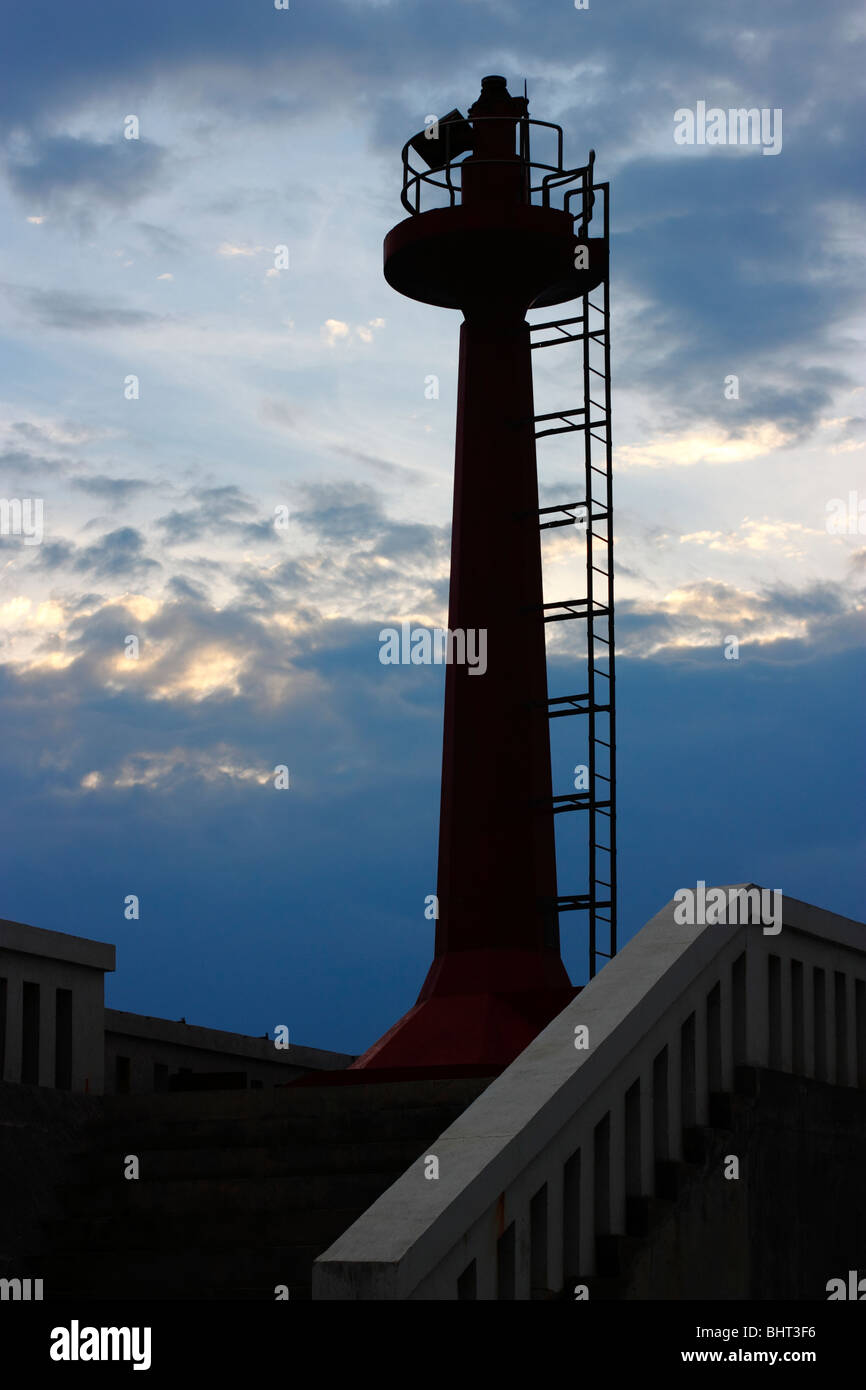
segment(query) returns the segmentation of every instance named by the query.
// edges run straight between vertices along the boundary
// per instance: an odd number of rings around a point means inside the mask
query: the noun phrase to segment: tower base
[[[580,991],[570,981],[558,954],[503,950],[453,951],[435,959],[416,1004],[352,1065],[348,1070],[377,1070],[382,1068],[485,1067],[500,1069],[508,1065]]]

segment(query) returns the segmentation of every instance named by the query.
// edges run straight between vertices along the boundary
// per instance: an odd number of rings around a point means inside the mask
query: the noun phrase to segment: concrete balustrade
[[[597,1274],[597,1236],[625,1234],[626,1198],[655,1196],[657,1162],[683,1158],[683,1128],[708,1123],[711,1092],[732,1090],[736,1066],[769,1068],[849,1087],[866,1087],[866,932],[862,924],[795,900],[784,899],[782,931],[766,934],[761,924],[689,926],[676,923],[673,901],[651,920],[428,1150],[439,1159],[439,1179],[426,1179],[424,1155],[315,1262],[313,1284],[315,1299],[523,1299],[561,1291],[567,1281]],[[589,1048],[575,1049],[575,1028],[589,1027]]]

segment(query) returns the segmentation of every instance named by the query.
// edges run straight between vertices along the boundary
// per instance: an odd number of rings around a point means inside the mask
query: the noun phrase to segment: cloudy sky
[[[380,665],[378,631],[388,623],[445,624],[459,315],[399,298],[382,279],[381,239],[400,217],[400,147],[431,115],[471,104],[488,72],[528,85],[531,115],[563,124],[570,164],[597,150],[596,175],[612,182],[612,273],[622,932],[628,938],[684,884],[754,881],[851,916],[862,916],[864,640],[866,396],[863,385],[863,91],[866,21],[855,3],[594,0],[582,11],[569,0],[294,0],[282,11],[269,0],[151,0],[143,6],[34,1],[7,14],[0,101],[2,370],[0,496],[43,501],[42,543],[0,535],[3,916],[118,943],[118,973],[107,985],[111,1005],[260,1035],[285,1022],[295,1042],[361,1052],[413,1003],[433,951],[423,900],[435,887],[443,670]],[[676,144],[675,111],[706,106],[781,110],[782,147]],[[544,500],[574,493],[578,458],[561,442],[540,456]],[[546,597],[563,597],[578,558],[573,531],[550,532]],[[539,368],[539,408],[573,393],[567,365]],[[551,689],[569,689],[568,636],[551,633]],[[562,919],[566,963],[582,979],[580,925],[571,913]],[[553,750],[556,790],[567,790],[575,753],[562,730]],[[564,850],[560,891],[578,891]],[[124,920],[126,895],[140,896],[140,920]],[[276,765],[290,768],[290,789],[274,789]],[[723,656],[728,635],[740,640],[739,660]],[[439,399],[425,398],[428,375],[439,377]],[[844,533],[827,529],[844,501]]]

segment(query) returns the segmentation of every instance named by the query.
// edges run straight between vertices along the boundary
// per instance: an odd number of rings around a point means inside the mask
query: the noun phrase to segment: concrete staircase
[[[291,1299],[310,1299],[312,1262],[385,1191],[489,1084],[489,1077],[187,1094],[105,1097],[102,1122],[60,1188],[61,1214],[46,1224],[44,1249],[27,1263],[34,1276],[44,1278],[46,1299],[68,1296],[117,1299],[274,1299],[276,1285],[287,1285]],[[126,1179],[124,1171],[129,1155],[138,1157],[140,1178]]]
[[[655,1196],[627,1196],[625,1233],[596,1235],[596,1275],[567,1277],[560,1300],[573,1301],[575,1285],[585,1284],[590,1300],[737,1298],[747,1273],[744,1256],[752,1232],[752,1243],[760,1245],[763,1261],[772,1265],[778,1242],[757,1240],[760,1218],[755,1206],[758,1183],[773,1187],[775,1227],[802,1228],[802,1242],[809,1245],[808,1211],[804,1211],[804,1196],[835,1189],[834,1152],[844,1156],[857,1172],[856,1152],[866,1159],[866,1094],[762,1069],[740,1067],[735,1070],[735,1091],[709,1094],[709,1124],[682,1129],[682,1160],[655,1162]],[[821,1219],[826,1232],[842,1251],[853,1233],[855,1249],[866,1235],[866,1208],[855,1215],[845,1202],[838,1214]],[[727,1180],[723,1174],[728,1155],[740,1159],[740,1178]],[[784,1271],[772,1270],[772,1283],[781,1288]],[[809,1296],[823,1297],[821,1284]],[[552,1297],[544,1291],[533,1292],[533,1297]],[[837,1267],[828,1260],[828,1276]]]

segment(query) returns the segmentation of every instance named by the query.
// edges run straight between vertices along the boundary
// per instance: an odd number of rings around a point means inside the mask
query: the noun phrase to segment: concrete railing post
[[[855,978],[851,972],[847,971],[845,976],[846,1002],[847,1074],[845,1085],[857,1087],[857,1044],[856,1021],[856,991]]]
[[[706,991],[703,989],[695,1010],[695,1125],[701,1126],[707,1125],[709,1116],[709,1078],[708,1055],[708,1012]]]
[[[640,1192],[642,1196],[652,1196],[655,1192],[655,1101],[653,1079],[653,1059],[649,1058],[641,1069],[640,1078],[640,1152],[641,1156],[640,1179]]]
[[[732,963],[726,963],[720,978],[720,1024],[721,1046],[721,1089],[726,1092],[733,1090],[734,1070],[734,1033]]]
[[[805,963],[803,969],[803,1042],[804,1076],[811,1079],[815,1078],[815,1025],[813,965]]]
[[[584,1134],[581,1144],[580,1199],[580,1275],[593,1275],[596,1269],[595,1248],[596,1225],[595,1218],[595,1156],[592,1130]]]
[[[668,1041],[667,1050],[668,1080],[667,1090],[668,1096],[668,1112],[667,1116],[668,1136],[668,1156],[671,1161],[680,1161],[683,1155],[682,1138],[682,1059],[681,1030],[679,1026],[675,1026]]]
[[[547,1288],[554,1291],[562,1287],[566,1272],[564,1268],[564,1170],[561,1162],[553,1164],[547,1183]]]
[[[781,985],[780,990],[781,1012],[781,1041],[780,1045],[782,1070],[789,1073],[793,1071],[792,992],[792,963],[790,957],[782,950],[780,964]]]
[[[746,960],[746,1062],[749,1067],[767,1067],[769,1058],[769,984],[767,951],[755,937],[751,937],[748,942]]]
[[[610,1234],[624,1234],[626,1229],[626,1170],[627,1166],[625,1108],[625,1092],[613,1099],[610,1110],[609,1129],[609,1172]]]

